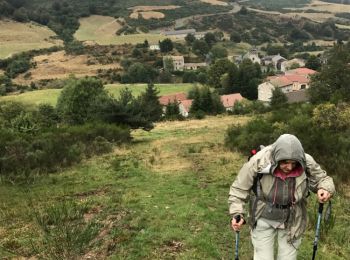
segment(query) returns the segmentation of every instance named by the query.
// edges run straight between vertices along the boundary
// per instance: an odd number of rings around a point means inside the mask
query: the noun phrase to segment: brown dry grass
[[[128,8],[129,10],[133,10],[133,12],[146,11],[163,10],[170,10],[175,9],[181,7],[179,6],[171,5],[167,5],[165,6],[136,6]]]
[[[153,19],[151,18],[157,19],[161,19],[165,17],[165,15],[163,13],[154,11],[148,11],[146,12],[134,12],[130,14],[130,18],[134,19],[138,19],[140,14],[144,19]]]
[[[217,5],[226,6],[229,4],[227,3],[222,1],[214,0],[200,0],[201,2],[208,3],[212,5]]]
[[[18,76],[14,81],[15,83],[20,84],[30,84],[31,81],[35,81],[47,79],[59,79],[66,78],[70,74],[75,74],[77,77],[90,76],[96,75],[98,69],[116,69],[120,68],[120,64],[113,64],[103,65],[99,64],[93,65],[87,65],[88,60],[88,56],[84,55],[75,56],[67,55],[64,51],[60,51],[46,55],[42,55],[34,57],[34,62],[36,62],[37,66],[29,70],[30,74],[31,74],[30,78],[25,79],[23,75]]]
[[[309,4],[307,5],[302,8],[298,8],[298,10],[305,10],[310,9],[318,11],[330,12],[334,14],[335,13],[346,12],[350,12],[350,5],[340,4],[331,3],[323,2],[318,0],[314,0]]]
[[[48,48],[57,45],[62,45],[62,40],[53,39],[55,33],[46,27],[42,26],[32,23],[19,23],[14,21],[8,20],[0,20],[0,58],[5,58],[13,54],[21,52],[35,49]]]

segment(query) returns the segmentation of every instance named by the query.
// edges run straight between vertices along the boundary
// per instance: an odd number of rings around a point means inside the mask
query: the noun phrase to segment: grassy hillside
[[[58,97],[60,95],[61,89],[45,89],[43,90],[34,91],[30,92],[26,92],[22,94],[6,96],[0,97],[0,101],[3,100],[12,100],[25,103],[26,104],[33,104],[37,105],[41,103],[46,103],[50,104],[55,105]],[[114,96],[118,97],[120,90],[127,86],[131,90],[134,95],[138,95],[146,88],[146,84],[109,84],[104,87]],[[160,92],[160,95],[165,95],[179,92],[183,92],[187,93],[193,86],[193,84],[155,84],[158,88]]]
[[[88,17],[80,19],[80,26],[74,35],[77,40],[84,41],[92,41],[99,44],[104,45],[114,44],[119,45],[130,43],[130,44],[143,43],[147,39],[149,43],[158,43],[159,40],[165,39],[165,37],[159,34],[136,34],[117,36],[116,33],[121,27],[121,25],[114,18],[106,16],[100,16],[95,15]]]
[[[14,21],[6,20],[0,20],[0,59],[2,59],[10,56],[13,54],[25,51],[36,49],[47,48],[58,45],[63,45],[61,40],[54,39],[55,33],[46,27],[31,23],[19,23]]]
[[[2,183],[0,189],[0,214],[2,221],[0,225],[0,256],[15,257],[40,256],[44,258],[53,257],[60,259],[213,259],[232,259],[234,255],[234,235],[229,226],[229,219],[227,213],[227,196],[229,187],[241,165],[246,161],[246,157],[236,153],[228,152],[223,146],[225,130],[228,125],[244,123],[248,118],[229,116],[224,116],[192,121],[159,123],[151,132],[135,131],[133,144],[122,147],[116,147],[113,153],[100,157],[96,157],[61,173],[28,180],[28,184],[21,186]],[[334,198],[334,210],[336,214],[336,226],[326,233],[322,230],[316,259],[349,259],[349,228],[347,224],[349,202],[341,196]],[[302,245],[298,259],[311,259],[316,205],[311,195],[309,207],[310,224]],[[240,259],[247,260],[253,256],[247,227],[241,232],[240,249]]]

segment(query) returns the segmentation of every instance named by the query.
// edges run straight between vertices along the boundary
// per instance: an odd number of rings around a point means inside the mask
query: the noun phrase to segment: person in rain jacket
[[[324,203],[329,200],[335,191],[334,182],[312,157],[304,152],[302,145],[295,135],[283,134],[273,144],[265,147],[244,164],[230,188],[229,197],[229,212],[231,216],[231,226],[236,231],[240,230],[247,218],[245,210],[245,204],[250,199],[249,222],[251,229],[251,238],[254,249],[254,260],[274,260],[274,242],[277,235],[278,247],[278,254],[277,259],[290,260],[295,260],[297,256],[297,250],[301,242],[301,236],[306,229],[307,219],[306,200],[310,190],[316,193],[320,203]],[[237,216],[240,216],[240,221],[237,221]]]

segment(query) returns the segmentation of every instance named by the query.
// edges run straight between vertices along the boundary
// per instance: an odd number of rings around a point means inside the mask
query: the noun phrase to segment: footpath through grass
[[[246,158],[239,154],[230,152],[224,149],[224,134],[228,125],[246,123],[248,118],[232,116],[223,116],[197,120],[159,123],[151,132],[137,131],[133,132],[134,139],[132,144],[124,147],[116,147],[113,153],[92,159],[61,173],[28,180],[28,184],[17,185],[2,183],[0,189],[0,257],[25,257],[34,256],[46,258],[73,259],[234,259],[234,235],[229,226],[229,218],[227,212],[227,198],[229,187],[239,169]],[[323,230],[319,244],[318,259],[349,259],[349,228],[347,223],[349,210],[349,201],[336,196],[334,209],[337,215],[336,226],[326,234]],[[310,206],[310,227],[303,241],[299,259],[310,259],[312,254],[313,226],[315,219],[314,209],[317,205],[311,197]],[[248,227],[241,232],[240,259],[251,259],[252,255]]]

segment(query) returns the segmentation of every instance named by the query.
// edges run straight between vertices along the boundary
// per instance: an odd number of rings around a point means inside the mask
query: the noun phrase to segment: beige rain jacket
[[[261,215],[266,205],[265,200],[257,199],[255,195],[252,191],[253,182],[258,173],[262,173],[264,177],[260,178],[262,193],[266,198],[269,193],[274,183],[274,177],[273,173],[278,165],[278,161],[285,160],[294,160],[299,162],[305,171],[300,176],[296,177],[295,194],[295,204],[292,208],[287,226],[289,237],[288,241],[293,241],[301,236],[305,230],[307,221],[306,199],[308,195],[308,189],[314,192],[321,188],[328,191],[333,195],[335,191],[333,180],[327,174],[316,162],[313,157],[305,153],[299,140],[294,135],[284,134],[279,137],[275,143],[264,148],[251,158],[240,170],[236,179],[231,186],[229,194],[229,212],[231,216],[241,215],[246,218],[245,204],[251,198],[250,209],[250,226],[254,229],[255,222]],[[255,199],[257,203],[253,207]]]

